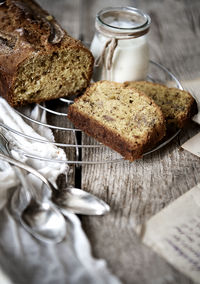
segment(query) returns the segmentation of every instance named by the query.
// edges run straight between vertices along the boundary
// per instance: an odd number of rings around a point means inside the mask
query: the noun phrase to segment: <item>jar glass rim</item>
[[[121,33],[126,32],[131,32],[131,33],[143,31],[148,31],[149,28],[151,23],[151,19],[149,15],[145,13],[141,10],[133,7],[125,6],[127,7],[108,7],[101,10],[100,10],[96,16],[97,23],[102,26],[108,30]],[[112,15],[113,13],[113,18],[114,20],[114,15],[117,15],[117,13],[121,14],[121,21],[123,21],[123,16],[129,18],[130,20],[129,25],[128,27],[121,27],[107,21],[105,21],[109,19],[110,16],[110,21],[112,18],[111,14]],[[130,25],[131,23],[132,25],[131,27]]]

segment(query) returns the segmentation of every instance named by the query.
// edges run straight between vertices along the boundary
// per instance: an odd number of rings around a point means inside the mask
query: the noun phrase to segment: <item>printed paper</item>
[[[180,271],[198,283],[200,283],[200,184],[199,184],[183,195],[150,219],[142,229],[143,232],[142,241],[167,260],[171,264]]]

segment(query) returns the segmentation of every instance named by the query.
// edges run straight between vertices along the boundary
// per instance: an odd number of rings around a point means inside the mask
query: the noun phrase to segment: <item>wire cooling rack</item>
[[[67,118],[67,108],[74,101],[64,98],[59,99],[45,104],[38,104],[38,106],[41,110],[46,111],[47,117],[47,123],[44,123],[38,120],[33,119],[26,115],[22,107],[22,109],[15,110],[26,122],[49,128],[53,131],[55,138],[60,137],[61,141],[52,142],[42,139],[35,138],[17,131],[6,125],[5,128],[15,134],[40,143],[53,144],[64,149],[67,155],[68,159],[67,161],[56,159],[52,159],[41,157],[27,153],[25,149],[23,151],[23,155],[33,159],[51,162],[64,163],[80,165],[85,164],[99,164],[125,161],[119,154],[100,143],[89,137],[78,129],[74,128]],[[147,80],[150,81],[164,84],[175,88],[183,89],[179,81],[170,71],[160,64],[150,60],[150,66]],[[156,147],[144,155],[147,155],[162,148],[178,135],[179,131],[177,131]],[[65,141],[69,139],[69,143]]]

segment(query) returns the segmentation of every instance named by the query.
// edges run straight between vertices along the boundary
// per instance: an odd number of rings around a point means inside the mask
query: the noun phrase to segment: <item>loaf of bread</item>
[[[136,88],[138,90],[145,93],[149,97],[153,99],[158,106],[160,106],[166,120],[166,126],[169,130],[173,129],[182,128],[191,117],[193,115],[197,112],[197,108],[196,103],[194,99],[188,92],[175,88],[170,88],[166,86],[159,84],[146,81],[136,81],[134,82],[124,82],[124,86]]]
[[[4,97],[12,106],[17,106],[29,103],[44,101],[74,94],[86,88],[90,82],[93,66],[93,57],[89,50],[78,41],[69,36],[58,24],[54,18],[41,8],[38,4],[31,0],[6,0],[1,2],[0,9],[0,95]]]
[[[162,139],[165,134],[165,121],[162,113],[159,107],[149,98],[147,96],[132,88],[124,87],[123,84],[107,81],[98,81],[89,87],[83,95],[75,100],[75,102],[68,109],[68,118],[72,121],[75,126],[94,138],[118,152],[126,159],[132,161],[142,156],[145,152],[153,147],[156,143]]]

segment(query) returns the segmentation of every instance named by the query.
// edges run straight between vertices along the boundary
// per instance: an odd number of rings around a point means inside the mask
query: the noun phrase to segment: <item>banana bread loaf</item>
[[[185,125],[189,118],[197,112],[197,108],[196,103],[194,99],[188,92],[175,88],[170,88],[166,86],[159,84],[146,81],[137,81],[133,82],[124,82],[124,86],[132,87],[137,89],[142,92],[143,92],[148,96],[153,99],[158,106],[160,106],[166,120],[166,125],[167,129],[174,129],[181,128]]]
[[[165,134],[165,121],[162,113],[159,107],[149,98],[147,96],[132,88],[124,87],[123,84],[107,81],[98,81],[89,87],[83,95],[75,100],[75,102],[68,109],[68,118],[72,121],[74,125],[104,144],[110,147],[121,154],[126,159],[132,161],[140,157],[149,149],[153,147],[156,143],[162,139]]]
[[[74,94],[86,88],[90,81],[92,73],[93,63],[93,57],[89,50],[78,41],[70,37],[58,24],[53,17],[41,8],[38,4],[31,0],[7,0],[1,1],[0,10],[0,94],[13,106],[23,105],[27,103],[39,102],[65,96]]]

